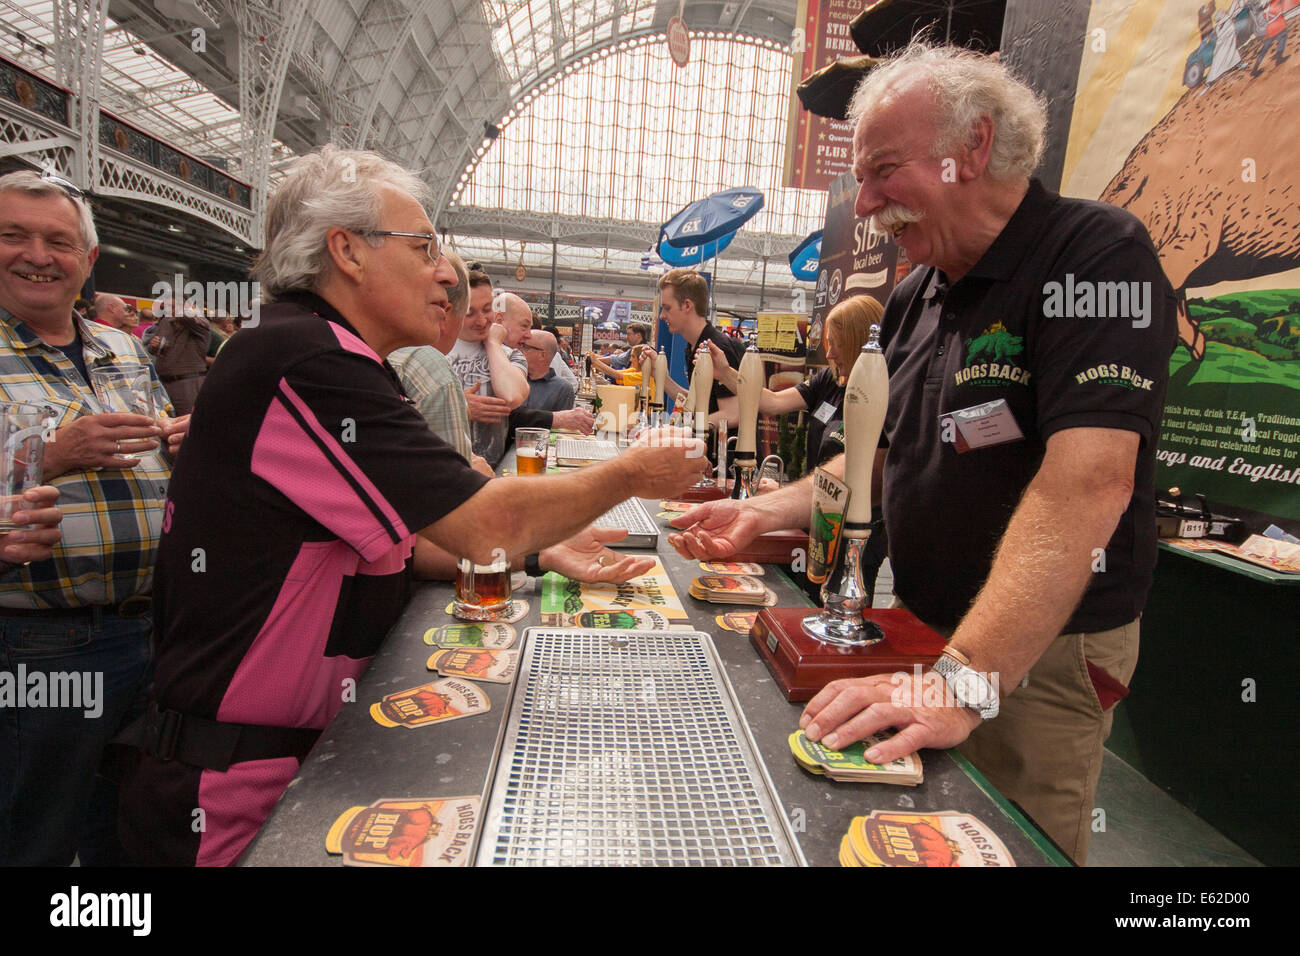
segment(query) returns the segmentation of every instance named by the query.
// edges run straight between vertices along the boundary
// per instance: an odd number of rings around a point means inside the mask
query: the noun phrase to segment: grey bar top
[[[368,708],[385,695],[439,679],[425,664],[434,649],[422,641],[426,630],[455,621],[446,611],[453,591],[450,581],[419,583],[410,603],[356,688],[356,701],[347,703],[325,731],[241,861],[241,865],[341,866],[341,858],[327,854],[324,841],[331,824],[346,810],[385,798],[446,797],[481,794],[486,805],[510,695],[509,684],[478,683],[491,700],[491,712],[413,729],[382,727],[371,718]],[[657,518],[663,527],[658,552],[694,627],[712,635],[744,717],[809,864],[837,866],[839,845],[853,818],[881,809],[907,812],[960,811],[974,814],[999,836],[1018,866],[1069,864],[1050,842],[953,751],[923,751],[925,782],[917,787],[835,782],[802,770],[790,754],[786,737],[797,728],[802,705],[787,702],[747,636],[720,628],[714,618],[729,610],[752,611],[757,609],[704,603],[686,593],[690,579],[703,573],[696,562],[683,560],[668,544],[666,522]],[[768,566],[765,582],[776,591],[782,606],[807,605],[804,595],[777,566]],[[528,616],[514,625],[522,640],[526,628],[540,625],[540,592],[528,590],[514,594],[529,604]],[[661,510],[656,502],[646,502],[651,515]]]

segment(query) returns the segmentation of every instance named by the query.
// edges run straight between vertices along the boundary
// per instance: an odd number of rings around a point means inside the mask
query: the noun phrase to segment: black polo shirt
[[[883,501],[896,593],[923,621],[954,628],[988,576],[994,551],[1023,492],[1039,468],[1048,438],[1061,429],[1084,426],[1130,430],[1141,436],[1133,496],[1087,590],[1064,632],[1105,630],[1135,619],[1144,605],[1155,563],[1154,458],[1176,328],[1175,300],[1144,226],[1132,215],[1108,204],[1063,198],[1033,183],[1006,227],[971,271],[951,286],[938,268],[918,267],[893,292],[882,320],[882,342],[891,379]],[[947,414],[1004,399],[1024,439],[959,452],[953,428],[941,424]],[[1058,515],[1062,535],[1069,531],[1072,514]]]
[[[810,469],[843,452],[842,422],[845,387],[837,381],[833,368],[826,365],[807,380],[795,386],[809,411],[806,420],[807,429],[805,463]],[[838,434],[838,440],[829,437]]]
[[[738,370],[745,351],[745,346],[741,341],[728,335],[707,321],[696,343],[689,344],[686,355],[687,386],[694,371],[696,351],[703,342],[712,341],[726,354],[731,368]],[[720,398],[733,394],[715,378],[712,384],[708,410],[710,414],[718,410]]]

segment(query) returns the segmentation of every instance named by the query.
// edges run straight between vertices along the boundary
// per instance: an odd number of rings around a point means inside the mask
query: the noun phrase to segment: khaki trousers
[[[998,791],[1013,801],[1079,865],[1086,863],[1097,785],[1101,770],[1103,747],[1112,729],[1114,707],[1103,710],[1085,665],[1088,660],[1127,687],[1137,666],[1140,619],[1104,632],[1061,634],[1051,643],[1030,671],[1027,685],[1004,693],[998,716],[977,728],[958,748]]]

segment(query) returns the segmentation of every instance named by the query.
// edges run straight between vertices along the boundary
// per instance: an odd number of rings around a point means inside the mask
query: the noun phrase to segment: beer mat
[[[692,580],[689,587],[689,594],[697,599],[713,603],[771,606],[776,603],[776,594],[758,579],[745,575],[705,575]]]
[[[974,815],[953,811],[914,813],[875,810],[868,817],[854,817],[846,836],[847,846],[855,862],[850,865],[913,867],[1000,867],[1015,866],[1014,859],[994,832]]]
[[[426,665],[429,670],[436,670],[445,677],[459,677],[495,683],[511,683],[518,668],[520,649],[485,649],[462,647],[440,648],[428,658]]]
[[[371,705],[370,714],[377,723],[387,727],[405,727],[409,729],[441,721],[448,721],[487,712],[491,709],[490,700],[480,687],[461,679],[446,678],[384,696],[381,701]]]
[[[494,618],[494,621],[499,622],[517,623],[527,616],[529,608],[527,602],[517,599],[510,602],[510,611],[505,615],[498,618]],[[455,604],[454,601],[446,607],[446,613],[453,616],[459,616],[455,614]]]
[[[604,611],[584,611],[571,615],[558,614],[555,626],[591,629],[615,629],[667,631],[673,627],[667,616],[658,610],[648,609],[631,611],[624,610]]]
[[[459,623],[444,625],[430,629],[424,634],[423,641],[428,645],[444,648],[477,648],[500,649],[513,647],[518,634],[512,625],[499,621],[492,622]]]
[[[842,867],[860,867],[863,865],[857,861],[857,857],[854,855],[850,841],[849,835],[846,833],[841,841],[839,851],[839,862]]]
[[[344,864],[350,866],[444,867],[467,866],[470,856],[469,852],[481,815],[481,798],[477,795],[466,796],[399,799],[385,798],[366,806],[355,806],[342,813],[330,828],[325,841],[327,853],[343,856]]]
[[[699,562],[699,567],[704,571],[710,574],[746,575],[759,577],[764,576],[765,570],[761,564],[746,562],[712,561]]]
[[[678,514],[684,513],[701,502],[693,502],[678,500],[661,500],[659,506],[662,511]]]
[[[601,612],[653,610],[673,621],[687,621],[689,617],[662,562],[656,558],[656,563],[647,573],[620,584],[604,583],[596,584],[573,581],[555,572],[548,572],[541,580],[541,623],[545,626],[567,626],[564,622],[584,612]]]
[[[810,741],[801,730],[792,733],[787,740],[797,762],[808,771],[842,782],[873,782],[914,786],[923,782],[923,766],[916,753],[897,758],[884,766],[867,761],[864,755],[866,750],[887,739],[889,735],[877,734],[838,750],[831,750],[816,742]]]
[[[715,622],[723,629],[747,635],[751,632],[759,612],[728,612],[715,617]]]

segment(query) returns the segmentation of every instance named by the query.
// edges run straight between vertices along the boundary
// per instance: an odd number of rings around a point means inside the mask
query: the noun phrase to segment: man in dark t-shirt
[[[1000,63],[970,52],[916,45],[876,66],[854,96],[854,173],[860,184],[855,211],[894,236],[917,268],[890,295],[880,336],[890,376],[883,460],[883,502],[896,595],[925,622],[951,637],[933,672],[832,682],[808,704],[800,723],[809,737],[835,749],[892,725],[900,733],[865,754],[876,763],[925,747],[958,746],[999,790],[1013,799],[1079,863],[1085,860],[1103,743],[1137,661],[1138,625],[1155,562],[1153,463],[1177,318],[1173,296],[1143,224],[1120,208],[1052,195],[1030,178],[1042,150],[1046,107]],[[721,558],[762,532],[807,520],[811,491],[803,483],[743,503],[709,503],[672,522],[688,530],[671,539],[684,555]]]
[[[673,394],[673,389],[684,395],[694,371],[696,351],[704,342],[713,342],[725,353],[732,368],[738,368],[744,353],[744,343],[725,334],[708,321],[708,289],[705,280],[693,269],[677,268],[666,273],[659,279],[660,313],[672,333],[683,336],[687,344],[686,365],[688,380],[686,387],[671,381],[667,383],[666,394]],[[738,400],[716,378],[712,383],[709,400],[710,423],[723,419],[733,423],[738,420]],[[677,404],[684,399],[674,395]]]
[[[433,192],[423,180],[374,154],[326,148],[297,161],[268,203],[268,241],[256,269],[263,293],[276,300],[262,308],[260,324],[234,338],[213,370],[168,491],[153,587],[157,649],[154,700],[135,738],[143,751],[123,782],[120,824],[126,850],[135,863],[224,865],[235,862],[271,810],[321,731],[345,703],[356,701],[354,685],[409,598],[413,576],[449,578],[459,557],[483,564],[505,559],[531,571],[556,570],[574,579],[618,581],[647,570],[652,559],[616,556],[586,524],[628,496],[672,496],[699,476],[700,443],[637,447],[582,474],[486,479],[431,430],[407,398],[385,357],[398,347],[431,344],[438,338],[454,275],[428,217]],[[331,209],[353,207],[348,226],[322,227],[304,195]],[[301,247],[312,236],[322,241],[314,275],[303,274]]]

